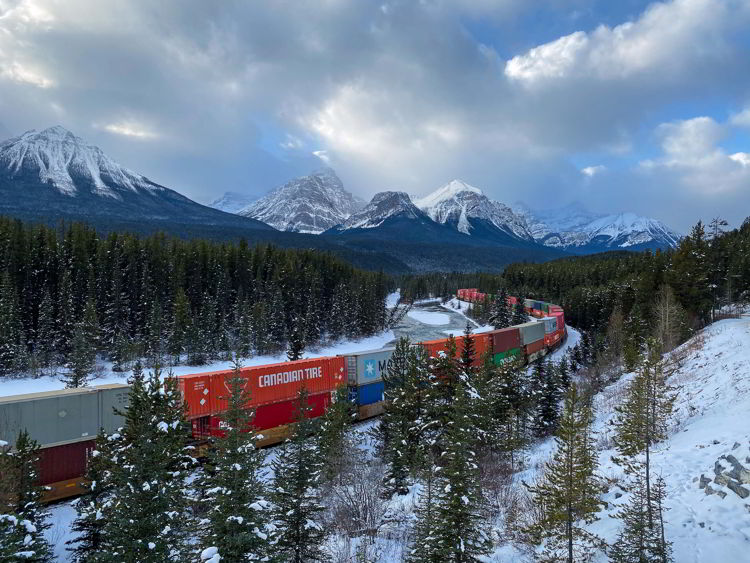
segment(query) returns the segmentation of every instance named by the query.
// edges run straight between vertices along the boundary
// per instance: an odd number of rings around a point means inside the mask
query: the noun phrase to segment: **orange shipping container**
[[[300,389],[304,386],[311,395],[333,390],[339,385],[346,382],[346,357],[323,357],[243,368],[240,373],[247,381],[246,387],[251,397],[249,408],[286,401],[296,398]],[[229,391],[228,382],[232,375],[232,369],[179,377],[184,399],[188,405],[188,419],[209,415],[216,415],[226,410]],[[208,381],[208,387],[204,384]]]
[[[481,365],[483,356],[487,352],[491,352],[491,336],[485,332],[481,334],[476,334],[472,336],[475,351],[474,360],[474,365]],[[436,340],[426,341],[419,343],[426,348],[430,357],[438,357],[441,352],[446,353],[449,338]],[[456,345],[456,357],[460,358],[463,350],[463,336],[455,337]]]

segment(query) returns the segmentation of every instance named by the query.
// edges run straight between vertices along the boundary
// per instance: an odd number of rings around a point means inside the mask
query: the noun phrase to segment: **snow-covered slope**
[[[307,176],[297,178],[278,188],[238,212],[241,215],[259,220],[279,230],[318,234],[344,221],[363,206],[363,202],[345,190],[343,184],[332,169],[326,168]]]
[[[352,215],[345,221],[336,227],[338,232],[356,229],[370,229],[381,226],[386,220],[392,218],[415,219],[427,219],[426,215],[414,205],[409,195],[404,192],[396,191],[384,191],[376,194],[369,203],[363,209]]]
[[[180,194],[120,165],[101,150],[59,125],[39,132],[33,130],[0,143],[0,213],[27,219],[47,221],[65,218],[86,221],[93,225],[112,229],[117,225],[123,229],[165,228],[179,224],[178,233],[185,234],[184,225],[193,225],[199,228],[220,226],[270,230],[267,226],[259,222],[229,214],[201,205]]]
[[[220,197],[208,204],[208,206],[228,213],[237,213],[254,202],[258,198],[237,192],[227,191]]]
[[[513,212],[511,208],[501,203],[491,200],[482,193],[481,189],[470,185],[460,180],[454,180],[425,197],[415,200],[415,205],[421,209],[433,220],[439,223],[448,225],[465,234],[471,235],[481,231],[484,235],[489,230],[496,230],[500,233],[528,241],[533,241],[533,237],[528,228],[524,219]]]
[[[515,203],[514,210],[525,220],[534,239],[547,246],[578,252],[593,252],[616,249],[675,248],[682,236],[656,219],[639,216],[633,213],[623,213],[607,215],[592,213],[577,201],[563,208],[540,211],[533,211],[523,203]]]
[[[89,190],[96,195],[120,199],[122,190],[137,192],[141,190],[165,190],[145,177],[126,169],[107,156],[97,147],[88,144],[83,140],[61,126],[55,126],[42,131],[30,130],[19,136],[0,143],[0,167],[9,179],[34,176],[42,183],[53,187],[62,194],[75,197],[81,190]]]

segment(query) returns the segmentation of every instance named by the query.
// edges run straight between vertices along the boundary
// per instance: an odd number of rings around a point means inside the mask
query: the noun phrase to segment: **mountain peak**
[[[406,192],[393,190],[380,192],[374,195],[370,202],[361,210],[355,213],[340,225],[336,227],[337,232],[353,229],[368,229],[380,226],[386,220],[392,218],[421,219],[430,220],[414,203]]]
[[[265,196],[241,209],[238,214],[260,220],[278,230],[318,234],[346,220],[352,213],[361,208],[364,203],[347,191],[333,169],[328,166],[314,171],[309,175],[296,178],[273,190]]]

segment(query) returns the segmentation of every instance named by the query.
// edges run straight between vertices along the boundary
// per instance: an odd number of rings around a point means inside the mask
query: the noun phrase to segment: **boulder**
[[[728,476],[724,474],[717,474],[714,480],[714,483],[719,484],[717,485],[727,486],[730,480]]]
[[[704,488],[712,481],[703,475],[701,475],[699,483],[699,488],[703,489]]]
[[[739,496],[744,499],[750,496],[750,492],[747,488],[743,487],[737,482],[733,480],[730,480],[727,485],[728,488],[734,492]]]

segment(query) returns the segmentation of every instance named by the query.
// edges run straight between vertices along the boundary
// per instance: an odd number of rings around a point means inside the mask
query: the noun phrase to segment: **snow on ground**
[[[74,538],[77,534],[71,531],[71,526],[76,517],[75,501],[67,501],[50,505],[50,516],[49,522],[51,525],[45,532],[45,537],[53,547],[53,552],[58,562],[64,562],[69,561],[69,554],[66,549],[66,542]]]
[[[400,289],[397,290],[389,294],[386,298],[386,307],[390,309],[396,306],[401,297]]]
[[[383,348],[395,338],[394,333],[389,330],[374,336],[355,340],[347,340],[321,347],[307,349],[304,354],[305,358],[324,356],[330,356]],[[57,390],[65,388],[59,374],[34,378],[0,378],[0,396]],[[125,383],[132,374],[131,370],[120,372],[113,372],[111,362],[99,362],[96,372],[98,376],[90,381],[88,385],[99,385],[119,383]],[[163,369],[163,378],[171,371],[174,375],[179,375],[228,369],[232,368],[232,361],[218,361],[209,364],[198,366],[181,365],[170,367],[166,365]],[[244,366],[254,366],[288,361],[285,351],[275,355],[256,356],[242,360]]]
[[[452,311],[460,314],[466,318],[473,325],[472,329],[474,333],[488,332],[494,330],[494,326],[488,324],[484,325],[481,325],[474,320],[467,316],[467,312],[471,308],[472,304],[468,302],[462,301],[456,298],[453,298],[441,304],[441,306]],[[456,337],[461,335],[463,331],[457,332],[454,330],[448,330],[443,332],[449,336],[451,335]]]
[[[424,324],[431,325],[445,325],[450,323],[450,317],[448,314],[412,309],[406,315]]]
[[[677,393],[669,438],[657,447],[652,457],[654,475],[662,475],[667,485],[666,537],[673,543],[674,561],[681,563],[701,563],[717,561],[747,561],[750,544],[750,497],[744,499],[728,488],[713,482],[715,465],[721,456],[732,455],[750,471],[750,331],[750,318],[721,320],[709,327],[667,357],[668,366],[677,368],[668,380]],[[611,427],[615,407],[622,403],[627,386],[634,374],[626,374],[595,397],[596,418],[594,424],[600,449],[600,475],[623,482],[624,476],[621,468],[612,462]],[[620,521],[610,517],[628,500],[628,494],[614,485],[603,498],[610,506],[599,514],[600,519],[588,528],[611,544],[615,541],[620,529]],[[554,439],[549,439],[535,445],[529,453],[526,470],[517,474],[516,481],[533,482],[554,449]],[[519,563],[532,561],[511,546],[504,546],[495,553],[493,559]],[[706,494],[697,483],[702,474],[711,480],[709,487],[727,495]],[[602,563],[608,559],[601,553],[595,561]],[[726,469],[732,469],[728,461],[720,460]],[[625,493],[616,499],[615,493]],[[743,486],[750,493],[750,485]]]

